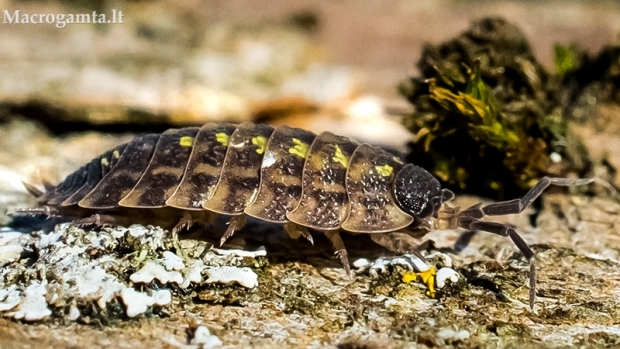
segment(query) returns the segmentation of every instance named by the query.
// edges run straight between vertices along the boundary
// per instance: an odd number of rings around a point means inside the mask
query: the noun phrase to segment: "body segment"
[[[281,126],[276,129],[270,138],[261,165],[261,181],[259,191],[254,201],[245,209],[245,213],[256,218],[276,223],[287,223],[286,215],[298,205],[301,199],[303,167],[312,142],[316,136],[308,131],[291,128],[287,126]]]
[[[392,195],[392,183],[396,174],[402,166],[401,162],[383,149],[370,146],[362,143],[354,152],[350,162],[350,166],[347,172],[346,185],[348,195],[350,202],[350,212],[346,220],[342,225],[343,229],[351,232],[366,233],[377,233],[395,231],[405,228],[413,222],[413,218],[398,207]]]
[[[229,145],[219,181],[212,196],[208,197],[203,207],[208,210],[217,213],[229,215],[241,215],[255,194],[260,184],[260,170],[268,139],[273,131],[272,127],[265,125],[258,125],[247,122],[240,125],[231,136]]]
[[[203,206],[207,199],[212,193],[219,180],[230,139],[236,127],[235,125],[226,123],[208,123],[200,129],[194,140],[191,155],[186,167],[182,181],[173,194],[166,202],[166,205],[180,209],[193,210],[203,210]]]
[[[286,216],[290,221],[310,228],[322,230],[338,230],[347,217],[349,209],[349,200],[346,188],[346,174],[351,156],[359,144],[345,137],[335,135],[329,132],[324,132],[315,139],[310,148],[303,171],[301,200],[298,206]]]
[[[135,187],[148,165],[155,149],[157,143],[160,137],[157,133],[138,137],[127,144],[116,163],[91,192],[86,195],[78,204],[80,207],[90,209],[107,209],[119,207],[118,202],[123,198]]]
[[[186,168],[192,148],[194,139],[198,131],[198,128],[185,128],[181,129],[172,129],[165,132],[161,135],[148,166],[139,180],[130,193],[119,202],[119,206],[138,208],[158,208],[166,206],[166,201],[176,189],[180,183]]]

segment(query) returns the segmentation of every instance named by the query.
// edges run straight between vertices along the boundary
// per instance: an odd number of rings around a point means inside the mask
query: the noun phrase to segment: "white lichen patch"
[[[125,237],[128,243],[133,245],[138,251],[139,249],[146,250],[154,250],[164,248],[164,241],[166,238],[168,233],[160,227],[145,226],[135,224],[128,227],[127,229],[128,233]],[[116,229],[126,229],[120,227]]]
[[[200,260],[196,260],[189,266],[183,269],[183,273],[185,276],[184,280],[180,287],[184,289],[189,287],[190,283],[197,284],[202,283],[202,274],[201,274],[205,267],[204,263]]]
[[[73,296],[79,299],[96,302],[100,308],[105,308],[106,304],[113,300],[117,294],[127,287],[121,283],[115,276],[109,274],[100,267],[89,264],[84,266],[76,268],[64,274],[62,280],[65,286],[64,290],[65,294]]]
[[[68,312],[67,319],[70,321],[76,321],[81,316],[81,312],[79,310],[75,305],[76,304],[72,304],[70,307],[69,314]]]
[[[462,341],[467,339],[470,337],[470,333],[466,330],[462,330],[458,331],[448,328],[443,328],[445,329],[442,329],[436,334],[438,338],[443,340],[446,341]]]
[[[218,347],[223,345],[222,341],[216,336],[211,334],[209,330],[206,326],[198,326],[195,331],[194,336],[190,341],[190,344],[199,346],[203,348],[211,348]]]
[[[160,283],[165,284],[171,283],[182,284],[183,282],[183,277],[180,272],[176,271],[169,271],[161,264],[157,261],[147,261],[141,269],[135,273],[130,276],[130,280],[135,283],[150,283],[154,280],[157,279]]]
[[[459,273],[454,270],[450,268],[446,267],[442,268],[437,271],[435,282],[436,280],[436,286],[439,290],[440,289],[446,286],[447,281],[449,281],[453,283],[457,283],[459,279]]]
[[[121,298],[126,307],[126,313],[128,317],[134,317],[143,313],[152,305],[166,305],[171,303],[171,294],[169,290],[162,290],[155,292],[153,296],[149,296],[147,293],[139,292],[131,288],[124,288],[120,293]]]
[[[358,263],[359,265],[363,265],[363,269],[368,269],[370,275],[375,278],[382,273],[386,273],[390,267],[394,267],[398,266],[410,271],[416,271],[421,272],[426,271],[431,267],[426,262],[413,255],[402,255],[404,256],[392,257],[383,257],[377,258],[374,262],[366,264]]]
[[[240,268],[227,266],[220,266],[222,267],[207,268],[205,271],[208,276],[206,283],[221,283],[226,284],[233,283],[237,283],[242,286],[249,288],[253,288],[258,286],[258,275],[250,269],[245,267]]]
[[[13,315],[14,319],[29,321],[34,321],[43,319],[47,317],[52,313],[48,306],[47,302],[44,296],[47,294],[46,285],[47,287],[47,281],[40,282],[34,281],[31,285],[27,287],[24,293],[24,297],[20,301],[19,307]]]
[[[2,228],[4,229],[0,229],[0,265],[3,265],[7,263],[13,262],[18,260],[21,254],[24,249],[24,242],[20,239],[29,239],[29,237],[19,232],[12,231],[9,229]]]
[[[164,257],[161,261],[167,270],[181,270],[185,268],[185,265],[182,258],[181,258],[172,252],[168,251],[164,251],[163,253],[163,257]]]
[[[216,248],[212,249],[212,251],[220,255],[225,256],[232,256],[241,258],[246,257],[254,258],[266,256],[266,250],[262,248],[255,251],[248,251],[236,249],[224,250],[226,249],[217,249]]]
[[[18,290],[16,285],[12,285],[5,289],[0,289],[0,311],[7,311],[12,309],[16,307],[21,301],[21,292]]]
[[[382,257],[377,259],[371,263],[364,259],[359,260],[354,262],[354,266],[362,270],[367,270],[372,277],[377,278],[379,274],[387,272],[389,267],[393,268],[397,266],[409,271],[424,272],[430,270],[430,265],[425,261],[412,254],[395,257]],[[460,275],[452,267],[452,259],[446,254],[438,252],[434,252],[426,256],[427,260],[433,258],[438,258],[443,267],[438,270],[435,276],[435,285],[438,290],[445,287],[448,281],[454,283],[458,282]]]
[[[227,263],[243,265],[249,258],[266,255],[265,249],[252,252],[236,250],[210,250],[203,259],[184,259],[168,249],[174,246],[169,233],[158,227],[135,225],[125,228],[121,227],[86,230],[71,224],[59,224],[54,232],[32,236],[11,231],[0,231],[0,315],[28,321],[42,320],[54,314],[64,314],[65,320],[78,321],[84,313],[91,317],[93,306],[100,310],[121,305],[128,317],[135,317],[156,306],[165,306],[172,303],[173,294],[170,289],[191,287],[203,283],[203,273],[210,276],[206,283],[234,283],[251,288],[258,284],[257,275],[250,269],[223,265]],[[38,258],[20,257],[34,248]],[[28,262],[19,258],[30,258]]]

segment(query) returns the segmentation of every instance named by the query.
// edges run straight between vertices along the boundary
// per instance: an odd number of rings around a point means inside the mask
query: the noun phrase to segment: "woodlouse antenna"
[[[517,232],[513,227],[507,224],[495,222],[479,221],[485,216],[496,216],[510,214],[519,214],[541,195],[544,190],[551,185],[564,186],[579,186],[597,182],[613,192],[615,192],[614,187],[606,181],[597,178],[585,179],[556,178],[544,177],[520,199],[499,202],[483,206],[478,204],[459,212],[458,209],[454,211],[450,224],[459,227],[473,231],[481,231],[488,232],[502,236],[509,237],[528,260],[530,264],[530,269],[529,273],[530,283],[529,305],[533,310],[536,294],[536,279],[535,254],[527,243]]]

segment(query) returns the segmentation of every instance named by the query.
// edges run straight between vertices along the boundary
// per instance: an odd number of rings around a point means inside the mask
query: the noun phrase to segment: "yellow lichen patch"
[[[380,166],[375,166],[376,171],[382,176],[385,177],[390,177],[393,172],[393,167],[392,167],[387,164],[386,165]]]
[[[435,284],[435,280],[436,270],[434,267],[430,267],[428,270],[419,273],[409,272],[404,273],[402,277],[402,281],[406,283],[410,283],[410,282],[418,280],[418,279],[428,287],[428,290],[426,291],[426,295],[434,299],[436,295]]]
[[[263,136],[258,136],[251,139],[253,145],[257,146],[256,152],[259,154],[263,154],[265,151],[266,146],[267,142],[267,138]]]
[[[332,159],[334,161],[341,164],[344,168],[348,168],[349,160],[343,153],[341,149],[337,144],[335,147],[335,153]]]
[[[120,154],[118,150],[114,150],[112,156],[114,157],[112,158],[118,159],[120,156]]]
[[[104,166],[109,166],[109,162],[107,158],[101,158],[101,165]]]
[[[183,136],[185,137],[181,137],[179,141],[179,144],[184,147],[191,147],[193,144],[193,137],[187,136]]]
[[[218,133],[216,134],[216,138],[217,142],[218,142],[224,146],[226,146],[226,148],[229,144],[230,138],[228,134],[221,132],[223,133]]]
[[[294,147],[290,148],[289,151],[290,154],[296,155],[302,158],[305,158],[309,150],[309,145],[296,138],[293,138]]]

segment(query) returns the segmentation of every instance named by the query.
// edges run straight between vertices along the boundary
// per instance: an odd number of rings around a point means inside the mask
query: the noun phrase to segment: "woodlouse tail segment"
[[[532,309],[535,301],[536,283],[535,254],[524,239],[519,235],[513,227],[507,224],[494,222],[480,221],[484,216],[494,216],[520,213],[531,204],[534,200],[540,196],[545,189],[551,185],[564,186],[580,186],[596,182],[615,192],[614,188],[608,183],[599,179],[581,179],[557,178],[543,177],[523,198],[499,202],[483,206],[478,204],[459,212],[455,208],[449,223],[459,227],[474,231],[484,231],[500,235],[505,237],[509,237],[528,260],[530,264],[530,289],[529,302]]]
[[[348,259],[348,255],[347,251],[338,231],[339,230],[333,230],[329,231],[322,231],[332,243],[336,251],[335,253],[339,258],[348,277],[351,277],[351,272],[350,265]]]
[[[34,198],[38,199],[44,196],[45,192],[34,185],[23,181],[22,180],[22,184],[29,194],[33,196]]]

